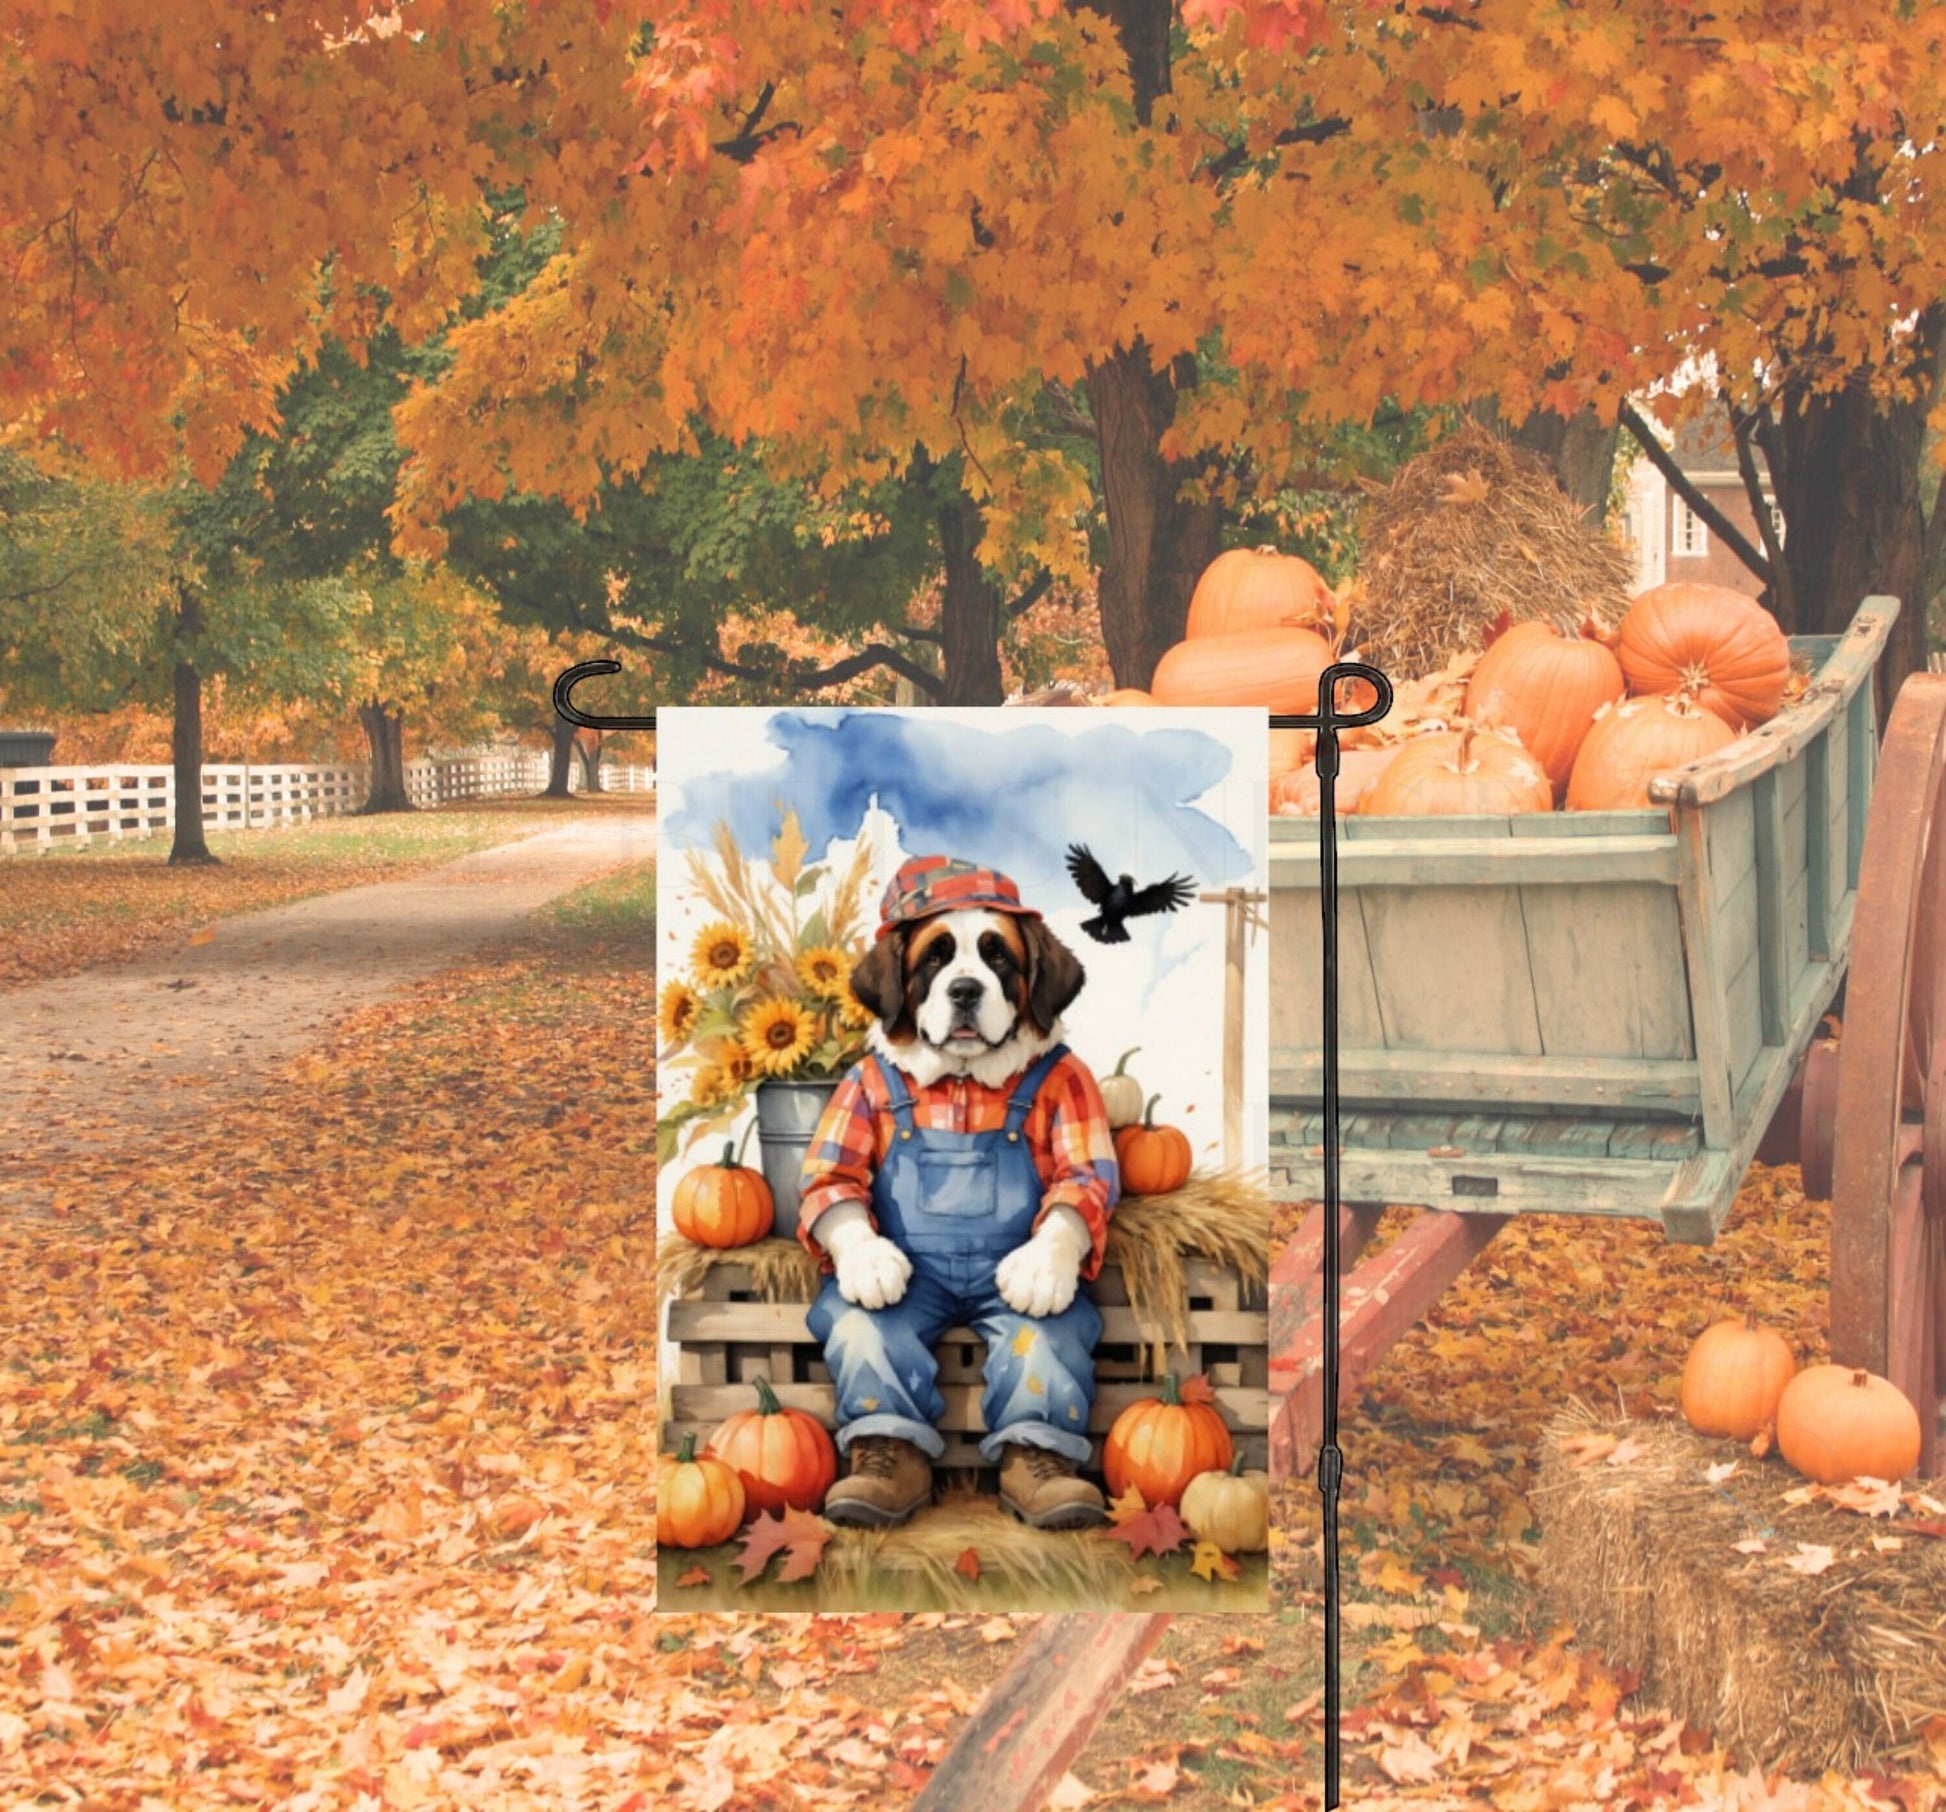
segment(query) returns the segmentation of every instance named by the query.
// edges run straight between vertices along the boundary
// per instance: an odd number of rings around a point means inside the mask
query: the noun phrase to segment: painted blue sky
[[[1086,843],[1110,874],[1130,872],[1143,884],[1178,870],[1209,886],[1249,877],[1252,855],[1215,817],[1195,803],[1231,773],[1233,754],[1218,738],[1184,726],[1138,730],[1124,713],[1078,733],[1023,719],[990,728],[940,713],[823,708],[748,714],[778,753],[772,764],[687,778],[662,832],[673,847],[708,847],[718,822],[727,822],[742,849],[765,849],[792,807],[812,852],[856,835],[874,798],[900,825],[900,843],[910,853],[943,853],[997,867],[1015,879],[1028,903],[1051,907],[1080,900],[1064,864],[1069,843]]]

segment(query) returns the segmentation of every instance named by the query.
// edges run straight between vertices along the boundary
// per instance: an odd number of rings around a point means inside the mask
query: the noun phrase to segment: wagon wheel
[[[1835,1094],[1831,1158],[1831,1344],[1834,1361],[1887,1375],[1916,1404],[1924,1433],[1920,1472],[1929,1476],[1946,1463],[1937,1414],[1946,1389],[1946,676],[1917,675],[1900,690],[1882,747],[1862,851]]]

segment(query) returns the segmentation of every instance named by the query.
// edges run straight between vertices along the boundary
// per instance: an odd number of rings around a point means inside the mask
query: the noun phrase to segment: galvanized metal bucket
[[[801,1168],[821,1116],[838,1083],[837,1077],[812,1081],[768,1080],[754,1089],[762,1172],[774,1198],[775,1214],[773,1236],[796,1238]]]

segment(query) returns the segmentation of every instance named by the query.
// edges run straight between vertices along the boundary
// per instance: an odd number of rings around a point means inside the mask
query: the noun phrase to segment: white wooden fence
[[[97,767],[0,768],[0,854],[87,846],[96,839],[144,838],[173,830],[175,798],[173,768],[161,765],[118,765]],[[203,820],[211,830],[263,829],[357,812],[369,794],[369,769],[361,765],[207,764],[202,769]],[[429,806],[541,791],[548,782],[550,760],[546,753],[520,750],[490,750],[410,761],[403,769],[407,795],[414,805]],[[600,773],[603,789],[616,792],[654,792],[653,768],[604,763]],[[583,788],[579,759],[570,767],[570,791]]]

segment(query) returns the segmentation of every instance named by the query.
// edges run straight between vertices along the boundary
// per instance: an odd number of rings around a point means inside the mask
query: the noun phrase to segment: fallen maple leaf
[[[1758,1458],[1766,1457],[1773,1449],[1775,1438],[1774,1426],[1766,1423],[1749,1442],[1749,1451],[1752,1456]]]
[[[1182,1381],[1178,1390],[1179,1400],[1185,1404],[1210,1404],[1216,1401],[1215,1393],[1206,1373],[1198,1373]]]
[[[1824,1495],[1835,1506],[1869,1516],[1894,1517],[1903,1506],[1903,1497],[1898,1483],[1861,1477],[1843,1484],[1827,1487]]]
[[[676,1587],[683,1588],[706,1586],[712,1583],[712,1576],[707,1568],[699,1564],[690,1568],[675,1581]]]
[[[979,1557],[975,1549],[969,1546],[958,1557],[954,1564],[954,1572],[976,1583],[981,1575],[981,1565]]]
[[[1619,1441],[1606,1458],[1606,1463],[1611,1466],[1623,1466],[1631,1463],[1648,1451],[1647,1444],[1630,1435]]]
[[[1767,1552],[1767,1541],[1759,1537],[1751,1537],[1733,1544],[1734,1551],[1746,1554],[1758,1554]]]
[[[1158,1576],[1151,1574],[1138,1574],[1129,1583],[1129,1592],[1134,1595],[1146,1595],[1161,1589],[1162,1581]]]
[[[1736,1472],[1740,1462],[1734,1460],[1711,1465],[1706,1468],[1705,1475],[1707,1481],[1713,1484],[1720,1483],[1731,1476]]]
[[[1561,1444],[1570,1458],[1570,1465],[1582,1467],[1613,1452],[1620,1438],[1610,1432],[1589,1431],[1569,1438]]]
[[[1399,1742],[1381,1747],[1377,1759],[1378,1767],[1397,1784],[1427,1783],[1434,1779],[1438,1769],[1440,1758],[1437,1752],[1415,1733],[1405,1732]]]
[[[1810,1576],[1819,1575],[1835,1563],[1835,1551],[1828,1546],[1799,1542],[1797,1555],[1785,1559],[1783,1564],[1791,1570]]]
[[[1128,1545],[1132,1558],[1139,1558],[1146,1553],[1159,1555],[1176,1551],[1187,1538],[1188,1532],[1172,1506],[1165,1504],[1128,1518],[1101,1533],[1103,1539],[1122,1541]]]
[[[780,1515],[769,1511],[762,1514],[751,1524],[747,1539],[736,1560],[746,1585],[762,1574],[772,1556],[782,1552],[788,1557],[776,1577],[781,1582],[807,1579],[814,1574],[831,1533],[829,1526],[811,1512],[788,1508]]]
[[[1110,1500],[1108,1507],[1111,1523],[1118,1525],[1136,1516],[1142,1515],[1148,1507],[1137,1485],[1131,1483],[1123,1494]]]
[[[1873,1535],[1871,1539],[1872,1546],[1878,1552],[1894,1552],[1901,1551],[1905,1545],[1902,1537],[1886,1535]]]
[[[1213,1541],[1199,1540],[1194,1547],[1190,1570],[1193,1575],[1207,1579],[1213,1583],[1218,1579],[1233,1580],[1239,1577],[1240,1570],[1236,1562],[1227,1555]]]
[[[1465,507],[1484,501],[1490,492],[1489,481],[1476,469],[1470,468],[1463,473],[1453,473],[1446,475],[1442,482],[1440,496],[1442,504]]]

